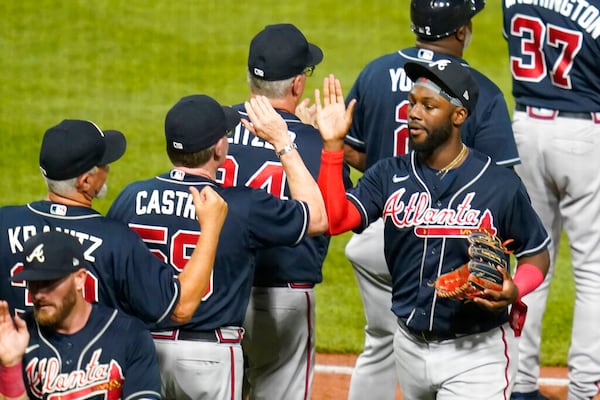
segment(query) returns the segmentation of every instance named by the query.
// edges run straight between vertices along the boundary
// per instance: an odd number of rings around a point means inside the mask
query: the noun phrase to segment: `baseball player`
[[[186,212],[198,217],[203,233],[202,237],[186,238],[182,245],[197,247],[192,256],[186,258],[187,266],[186,273],[175,277],[171,268],[152,255],[139,237],[124,224],[104,217],[91,208],[93,199],[105,191],[109,164],[123,156],[126,144],[123,134],[116,131],[101,131],[93,122],[80,120],[66,120],[48,129],[44,135],[40,152],[40,167],[48,188],[47,199],[18,206],[7,206],[0,208],[0,257],[2,264],[0,271],[0,298],[8,301],[12,312],[22,313],[33,305],[30,293],[25,282],[8,280],[23,268],[20,254],[26,241],[34,235],[48,231],[62,231],[75,237],[84,245],[86,261],[90,263],[85,289],[86,299],[91,302],[98,302],[137,317],[150,326],[169,320],[183,322],[190,318],[202,298],[197,291],[204,291],[208,285],[220,230],[227,210],[226,204],[213,190],[193,191],[182,198],[188,206]]]
[[[466,67],[451,59],[440,59],[424,65],[416,62],[405,63],[404,69],[414,85],[409,94],[407,116],[411,151],[407,155],[388,158],[380,161],[366,171],[356,187],[344,193],[341,175],[344,137],[356,102],[352,99],[345,111],[340,83],[331,76],[324,83],[325,106],[337,105],[337,119],[322,111],[318,92],[316,96],[318,124],[324,143],[319,181],[329,219],[329,233],[336,234],[353,229],[362,229],[381,217],[384,224],[384,253],[392,278],[392,311],[398,320],[393,345],[397,373],[403,397],[409,399],[507,399],[516,370],[517,344],[515,318],[508,323],[508,307],[541,283],[548,268],[548,236],[529,202],[524,186],[512,171],[494,165],[489,157],[463,144],[459,130],[469,114],[474,111],[479,89]],[[513,282],[507,269],[502,268],[503,284],[501,291],[485,289],[482,296],[463,301],[438,296],[434,284],[439,277],[465,264],[471,258],[466,238],[474,231],[488,231],[504,241],[510,239],[518,264]]]
[[[503,1],[504,34],[508,41],[512,79],[512,91],[516,104],[513,116],[513,131],[523,163],[517,171],[524,181],[534,206],[552,239],[550,248],[551,264],[549,273],[542,285],[524,300],[530,308],[520,346],[519,370],[512,399],[545,399],[538,393],[539,357],[542,319],[563,227],[570,241],[571,256],[576,292],[571,340],[568,356],[569,378],[568,399],[588,399],[598,394],[600,385],[600,321],[595,317],[600,303],[600,232],[594,225],[600,216],[600,179],[596,168],[600,155],[600,70],[598,62],[600,55],[600,1],[587,1],[565,2],[560,6],[545,2],[533,2],[526,5],[516,1]]]
[[[307,237],[295,247],[281,246],[257,251],[254,284],[244,323],[245,333],[242,344],[246,360],[245,379],[249,384],[248,390],[251,399],[309,399],[313,381],[315,357],[315,301],[314,286],[322,281],[321,269],[329,244],[329,236]],[[252,39],[249,52],[247,78],[252,96],[264,95],[287,124],[289,132],[307,168],[316,180],[318,174],[322,141],[317,129],[304,123],[293,113],[301,101],[307,76],[311,75],[315,65],[321,62],[323,54],[320,48],[308,42],[302,33],[292,24],[268,25]],[[229,138],[229,152],[217,181],[226,186],[246,186],[263,189],[279,198],[291,198],[285,173],[271,146],[253,135],[240,123]],[[233,107],[243,116],[247,116],[243,103]]]
[[[149,332],[140,321],[121,312],[96,303],[88,303],[83,296],[87,275],[84,248],[76,237],[57,231],[41,232],[25,242],[22,255],[23,269],[13,277],[12,281],[26,281],[33,303],[33,309],[25,314],[23,320],[17,315],[13,323],[7,301],[0,301],[0,392],[8,398],[51,399],[159,399],[160,379],[155,349]]]
[[[427,63],[441,59],[450,59],[468,66],[462,55],[471,38],[471,18],[485,7],[482,0],[452,0],[446,1],[412,0],[410,4],[411,28],[417,37],[415,46],[382,56],[369,63],[359,75],[347,98],[358,100],[351,128],[345,140],[345,160],[359,170],[364,171],[381,159],[406,154],[409,146],[407,121],[408,97],[412,84],[403,67],[407,61]],[[387,306],[391,295],[391,278],[383,254],[383,221],[375,221],[363,233],[352,236],[345,249],[355,271],[366,318],[364,351],[359,355],[351,379],[348,399],[360,400],[370,397],[380,399],[394,399],[396,380],[393,372],[392,341],[396,325],[395,318]],[[475,112],[467,119],[461,130],[462,140],[468,146],[490,156],[496,164],[510,167],[520,162],[511,128],[510,118],[504,98],[499,88],[481,73],[471,68],[471,73],[481,89]]]
[[[161,373],[163,398],[226,399],[242,399],[243,356],[240,343],[243,336],[243,323],[251,291],[257,250],[265,247],[297,244],[308,234],[322,234],[326,228],[325,210],[316,182],[304,166],[294,144],[287,135],[271,144],[285,171],[293,199],[282,200],[273,196],[266,191],[245,187],[222,187],[216,183],[217,172],[227,159],[228,143],[227,135],[240,121],[240,116],[234,108],[220,106],[214,99],[204,95],[185,96],[173,106],[166,115],[165,130],[167,153],[173,165],[171,170],[154,178],[129,184],[116,198],[108,213],[110,217],[124,221],[143,238],[151,249],[171,264],[175,273],[181,271],[181,262],[187,257],[187,252],[174,252],[171,246],[183,237],[195,238],[199,233],[195,222],[187,211],[188,206],[177,199],[191,187],[212,187],[227,201],[229,208],[218,248],[210,287],[204,294],[202,304],[187,324],[164,323],[160,332],[154,332]],[[270,105],[266,98],[259,96],[244,104],[255,129],[278,127],[288,132],[286,124]],[[257,108],[261,115],[266,112],[266,120],[255,118],[252,108]],[[291,169],[285,164],[294,161],[300,162]]]

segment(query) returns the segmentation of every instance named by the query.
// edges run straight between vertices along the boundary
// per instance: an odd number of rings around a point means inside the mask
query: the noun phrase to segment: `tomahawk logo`
[[[445,70],[446,66],[451,63],[451,61],[447,59],[443,59],[431,63],[430,62],[429,67],[437,67],[437,69],[441,71]]]
[[[26,255],[26,260],[29,264],[30,263],[36,258],[38,262],[42,263],[45,261],[45,257],[43,252],[43,248],[44,244],[39,244],[41,245],[36,246],[31,253],[27,256]]]

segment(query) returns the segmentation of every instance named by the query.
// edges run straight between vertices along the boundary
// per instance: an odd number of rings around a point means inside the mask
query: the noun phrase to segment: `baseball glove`
[[[439,297],[463,300],[481,296],[486,288],[501,292],[503,285],[503,275],[496,267],[507,268],[506,256],[509,252],[501,241],[495,236],[486,231],[474,231],[466,238],[469,242],[468,254],[470,258],[469,262],[452,271],[438,277],[432,285]]]

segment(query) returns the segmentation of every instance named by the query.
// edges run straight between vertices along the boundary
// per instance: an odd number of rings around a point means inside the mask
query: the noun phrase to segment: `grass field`
[[[247,97],[245,74],[247,51],[251,37],[269,23],[292,22],[324,50],[325,58],[309,81],[306,93],[308,97],[327,73],[335,72],[347,90],[365,64],[376,56],[412,45],[414,39],[408,24],[408,1],[392,2],[388,0],[359,1],[315,0],[308,2],[290,2],[259,0],[250,3],[228,0],[178,1],[156,0],[108,0],[93,2],[85,0],[23,0],[1,2],[0,49],[1,97],[0,118],[0,178],[4,185],[0,205],[23,203],[44,196],[45,190],[37,165],[40,139],[45,130],[65,118],[91,119],[104,128],[117,128],[125,132],[129,145],[125,157],[111,167],[109,198],[96,203],[97,210],[106,211],[115,195],[126,183],[164,171],[169,167],[163,148],[163,122],[166,111],[182,96],[193,93],[206,93],[226,104],[238,103]],[[325,282],[318,287],[318,350],[328,352],[358,352],[362,346],[363,315],[353,273],[342,251],[348,235],[334,238],[325,266]],[[492,78],[503,89],[510,107],[512,103],[505,43],[501,35],[500,0],[489,0],[487,8],[475,18],[473,43],[465,55],[471,64]],[[567,248],[563,242],[557,278],[554,283],[545,323],[542,360],[546,364],[564,364],[568,342],[573,294]]]

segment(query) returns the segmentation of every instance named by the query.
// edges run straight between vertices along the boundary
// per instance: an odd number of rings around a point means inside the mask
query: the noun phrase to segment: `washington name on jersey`
[[[560,1],[556,0],[505,0],[505,7],[509,8],[516,5],[523,4],[547,9],[558,13],[561,15],[569,18],[577,24],[584,31],[591,35],[594,40],[600,37],[600,13],[599,8],[585,0],[564,0]]]

